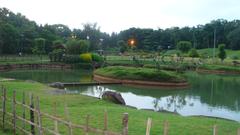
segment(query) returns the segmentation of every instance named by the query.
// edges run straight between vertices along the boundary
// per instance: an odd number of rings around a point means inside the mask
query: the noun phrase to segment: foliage
[[[189,41],[194,43],[194,48],[199,49],[208,48],[212,48],[213,38],[213,32],[216,30],[217,35],[216,40],[219,43],[227,43],[225,48],[228,49],[240,50],[240,36],[239,38],[240,31],[240,20],[227,21],[222,19],[214,20],[206,24],[195,27],[182,27],[184,28],[175,27],[164,29],[160,29],[160,28],[156,30],[152,29],[130,28],[117,33],[108,34],[100,31],[100,27],[95,23],[88,23],[83,25],[83,29],[74,29],[72,30],[65,25],[61,24],[45,25],[37,25],[37,23],[28,19],[23,15],[16,13],[16,14],[5,8],[0,8],[0,53],[7,54],[15,54],[19,52],[26,53],[32,53],[32,49],[34,44],[34,39],[39,38],[45,38],[45,51],[47,54],[55,49],[54,46],[56,40],[60,40],[64,43],[68,42],[72,37],[76,40],[83,40],[88,38],[88,43],[83,43],[82,52],[79,46],[75,46],[71,49],[74,53],[69,54],[76,54],[85,53],[89,51],[94,51],[98,49],[111,50],[120,50],[120,52],[124,52],[127,50],[127,46],[119,46],[118,41],[126,42],[130,39],[134,39],[136,42],[136,50],[155,51],[166,50],[170,50],[177,47],[176,45],[181,41]]]
[[[49,53],[49,57],[51,62],[61,62],[63,59],[63,54],[66,52],[62,49],[54,49],[56,50],[52,50],[54,51]]]
[[[36,38],[35,41],[34,48],[33,46],[32,51],[34,54],[39,54],[37,55],[44,54],[46,52],[45,49],[45,41],[47,41],[43,38]]]
[[[223,65],[211,65],[203,64],[205,65],[201,65],[200,68],[210,70],[220,70],[227,71],[240,72],[240,67],[231,66]]]
[[[56,40],[54,41],[53,42],[53,49],[64,49],[60,47],[63,45],[63,41],[61,40]]]
[[[63,57],[63,61],[66,63],[71,64],[78,63],[82,62],[81,57],[80,59],[79,55],[66,55]]]
[[[227,36],[227,38],[230,43],[229,49],[230,48],[234,50],[240,49],[240,37],[239,39],[240,31],[240,26],[237,26],[239,27],[230,32]]]
[[[127,51],[127,46],[126,42],[125,42],[122,40],[121,40],[117,42],[117,44],[120,48],[120,52],[123,53],[126,51]]]
[[[92,62],[92,54],[90,53],[83,53],[85,54],[81,54],[80,57],[80,58],[83,62],[90,63]]]
[[[17,29],[12,25],[7,23],[8,24],[1,24],[1,21],[0,23],[0,54],[2,53],[7,54],[11,54],[15,53],[19,50],[21,49],[19,47],[18,49],[17,42],[17,38],[19,34],[18,33]]]
[[[189,56],[194,58],[195,57],[199,57],[199,55],[196,49],[194,48],[192,48],[189,53]]]
[[[71,39],[72,40],[68,40],[67,44],[66,42],[67,46],[66,47],[68,55],[69,54],[79,54],[88,52],[89,48],[89,42],[85,40],[81,40]]]
[[[218,57],[223,61],[226,57],[225,44],[221,44],[217,47],[219,47],[219,52]]]
[[[181,76],[181,75],[174,72],[161,70],[158,71],[154,69],[150,68],[145,68],[127,67],[119,66],[116,66],[112,67],[107,67],[98,69],[94,72],[97,74],[110,77],[121,79],[140,80],[154,81],[171,82],[182,82],[186,80]]]
[[[104,61],[103,57],[95,53],[90,54],[92,55],[92,61],[99,62],[103,62]]]
[[[179,41],[177,44],[177,50],[178,48],[181,52],[186,53],[192,48],[192,46],[191,42],[187,41]]]

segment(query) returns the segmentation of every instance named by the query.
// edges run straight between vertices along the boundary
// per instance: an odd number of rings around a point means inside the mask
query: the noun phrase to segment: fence
[[[63,133],[60,133],[59,128],[59,124],[61,124],[67,128],[68,129],[67,134],[69,135],[73,135],[73,130],[77,129],[81,129],[85,135],[91,134],[92,133],[96,134],[113,135],[128,135],[128,114],[126,113],[123,114],[122,123],[123,127],[122,129],[122,133],[118,133],[114,132],[108,130],[108,115],[106,111],[105,110],[104,117],[104,129],[100,129],[94,128],[89,126],[89,120],[90,116],[88,114],[86,117],[86,121],[84,125],[76,124],[75,124],[69,120],[69,114],[67,105],[65,103],[64,111],[67,118],[67,120],[57,117],[56,112],[56,103],[54,106],[54,115],[51,115],[47,113],[42,112],[40,109],[40,104],[39,99],[37,96],[34,101],[34,97],[31,93],[30,98],[29,105],[26,104],[25,95],[25,93],[23,93],[22,98],[22,102],[17,101],[16,98],[16,91],[13,91],[13,95],[11,99],[7,97],[6,89],[2,87],[2,97],[1,95],[2,106],[0,110],[1,114],[1,122],[3,130],[6,129],[6,125],[8,125],[12,127],[13,134],[16,135],[17,132],[22,132],[22,134],[34,135],[37,134],[41,135],[46,134],[56,135],[60,135]],[[45,125],[43,119],[49,118],[52,122],[53,126],[42,126]],[[19,115],[20,110],[16,108],[18,107],[17,106],[23,109],[22,110],[20,116]],[[7,106],[11,104],[11,107]],[[27,114],[27,111],[29,111],[29,114]],[[52,129],[48,127],[53,127]],[[26,117],[29,116],[29,119]]]
[[[22,134],[34,135],[36,134],[41,135],[45,134],[58,135],[64,134],[73,135],[73,130],[79,129],[83,131],[83,134],[87,135],[92,133],[96,134],[111,135],[128,135],[128,114],[126,113],[123,114],[122,123],[122,132],[118,133],[108,130],[108,115],[106,110],[104,113],[104,128],[100,129],[94,128],[89,125],[90,115],[87,114],[85,124],[79,125],[81,124],[76,124],[70,121],[69,117],[69,113],[67,105],[65,103],[64,110],[64,114],[68,118],[64,119],[57,116],[56,102],[53,107],[54,113],[53,115],[40,111],[40,104],[38,96],[34,100],[34,96],[30,93],[29,104],[26,103],[26,96],[24,92],[22,96],[22,101],[20,102],[16,100],[16,91],[13,91],[13,96],[7,97],[6,89],[2,87],[2,92],[1,97],[2,105],[0,110],[1,114],[0,117],[1,123],[3,130],[6,129],[6,125],[12,126],[11,127],[14,135],[18,132],[22,132]],[[150,135],[151,128],[152,124],[152,119],[148,117],[146,124],[146,135]],[[163,127],[163,135],[169,135],[169,122],[164,120]],[[43,126],[46,125],[43,120],[45,117],[51,120],[52,126],[48,125],[49,126]],[[212,130],[214,135],[218,135],[218,126],[214,125]],[[61,129],[63,125],[67,130],[67,131],[61,133],[59,126],[61,123]],[[240,127],[237,131],[237,135],[240,135]],[[22,109],[21,113],[18,112]]]

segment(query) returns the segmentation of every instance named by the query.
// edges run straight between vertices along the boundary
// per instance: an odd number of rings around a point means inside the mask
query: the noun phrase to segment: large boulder
[[[64,85],[60,82],[55,82],[48,85],[51,87],[62,89],[64,88]]]
[[[126,104],[120,93],[118,93],[110,91],[105,91],[102,96],[103,101],[104,100],[107,100],[117,104],[127,105]]]

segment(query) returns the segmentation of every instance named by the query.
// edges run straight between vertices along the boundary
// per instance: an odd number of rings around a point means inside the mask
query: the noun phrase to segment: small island
[[[132,85],[139,85],[157,87],[162,87],[160,86],[167,87],[185,87],[189,85],[184,77],[180,74],[172,71],[158,70],[150,68],[131,67],[117,66],[112,66],[108,67],[100,68],[94,71],[94,80],[98,81],[99,82],[114,82],[114,83],[118,82],[123,84]]]

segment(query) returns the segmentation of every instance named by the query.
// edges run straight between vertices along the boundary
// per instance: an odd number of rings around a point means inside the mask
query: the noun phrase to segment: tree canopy
[[[216,31],[216,44],[224,43],[226,49],[240,50],[240,20],[229,21],[222,19],[214,20],[204,25],[199,25],[192,27],[175,27],[164,29],[159,28],[155,30],[148,28],[131,28],[121,31],[118,33],[107,33],[101,32],[100,27],[95,23],[89,23],[83,24],[83,29],[75,29],[71,30],[68,26],[61,24],[57,24],[51,25],[47,24],[43,25],[39,25],[35,22],[30,20],[23,15],[19,13],[16,14],[5,8],[0,8],[0,53],[7,54],[15,54],[19,52],[28,53],[32,53],[32,48],[34,47],[35,39],[37,38],[41,38],[45,39],[45,53],[47,54],[54,49],[54,41],[60,40],[64,44],[73,39],[80,40],[88,40],[89,44],[88,51],[95,51],[99,49],[110,50],[117,50],[119,51],[121,47],[118,43],[118,41],[122,41],[126,43],[131,39],[134,39],[135,43],[135,49],[139,50],[150,51],[156,51],[177,48],[177,44],[181,41],[187,41],[191,43],[193,47],[197,49],[206,48],[213,48],[214,36],[214,31]]]

